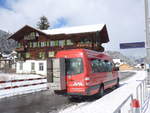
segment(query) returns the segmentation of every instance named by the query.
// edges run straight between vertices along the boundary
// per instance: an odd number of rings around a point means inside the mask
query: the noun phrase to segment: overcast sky
[[[90,24],[106,24],[110,40],[109,44],[105,44],[106,50],[115,50],[123,52],[134,55],[139,56],[143,56],[144,54],[144,49],[140,49],[120,50],[119,47],[119,43],[128,42],[136,42],[145,41],[145,33],[144,28],[145,30],[144,11],[144,0],[0,0],[0,29],[11,32],[14,32],[19,29],[26,24],[36,27],[36,24],[40,17],[44,15],[47,16],[51,25],[51,28],[63,27],[68,26],[89,25]]]

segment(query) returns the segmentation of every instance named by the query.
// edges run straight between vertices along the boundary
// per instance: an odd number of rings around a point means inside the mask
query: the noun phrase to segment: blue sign
[[[120,49],[126,49],[139,48],[145,48],[145,42],[135,42],[133,43],[120,43]]]

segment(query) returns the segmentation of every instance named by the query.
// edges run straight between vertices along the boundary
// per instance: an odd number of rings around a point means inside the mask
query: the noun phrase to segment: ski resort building
[[[18,54],[17,65],[16,72],[19,73],[34,73],[38,74],[45,75],[47,74],[46,69],[47,71],[47,64],[46,62],[48,58],[56,57],[55,56],[55,55],[58,51],[63,50],[69,49],[82,48],[89,49],[102,52],[105,50],[102,46],[103,43],[105,43],[109,42],[109,39],[106,26],[105,24],[99,24],[97,25],[90,25],[74,27],[62,28],[56,29],[40,30],[27,25],[26,25],[11,36],[10,35],[9,39],[13,39],[18,42],[18,46],[17,46],[16,50]]]

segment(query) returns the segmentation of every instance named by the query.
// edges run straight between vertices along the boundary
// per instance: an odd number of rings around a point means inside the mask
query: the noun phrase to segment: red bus
[[[56,57],[57,58],[64,58],[65,60],[65,93],[66,91],[67,95],[74,96],[89,96],[94,95],[101,96],[104,94],[104,90],[108,88],[115,87],[113,86],[118,87],[119,85],[118,68],[116,68],[111,58],[103,53],[85,49],[74,49],[70,50],[66,50],[57,52]]]

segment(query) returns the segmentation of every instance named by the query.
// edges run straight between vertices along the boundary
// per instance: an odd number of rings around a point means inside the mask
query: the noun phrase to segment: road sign
[[[120,49],[126,49],[139,48],[145,48],[145,42],[134,42],[132,43],[120,43]]]

